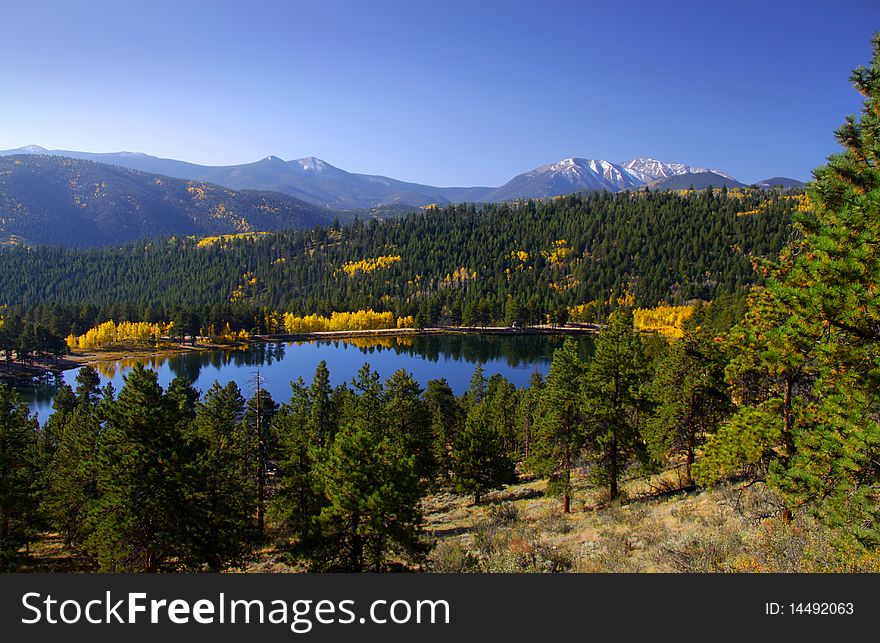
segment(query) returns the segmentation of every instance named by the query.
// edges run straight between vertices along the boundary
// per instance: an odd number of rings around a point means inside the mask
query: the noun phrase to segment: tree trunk
[[[688,486],[693,485],[692,469],[695,459],[695,440],[696,436],[695,417],[695,404],[694,397],[697,389],[693,389],[690,394],[688,416],[688,425],[686,459],[686,482]]]
[[[783,466],[787,467],[790,460],[794,453],[793,429],[794,419],[792,411],[792,393],[793,385],[791,377],[786,376],[783,406],[783,414],[784,424],[782,437],[785,448],[785,454],[780,460]],[[787,505],[783,508],[782,515],[783,520],[786,524],[792,522],[792,511]]]
[[[571,464],[569,444],[566,442],[564,454],[565,478],[563,500],[563,512],[567,514],[570,513],[570,501],[571,479]]]
[[[364,546],[362,537],[358,533],[359,519],[359,515],[356,511],[351,520],[351,536],[352,540],[351,553],[351,571],[360,573],[363,569],[363,550]]]
[[[617,499],[619,495],[618,480],[618,459],[617,438],[616,431],[613,431],[610,446],[609,482],[610,501],[613,501]]]
[[[786,448],[785,463],[793,455],[794,447],[792,434],[793,430],[794,419],[792,411],[792,395],[793,383],[790,377],[786,376],[783,405],[783,417],[784,421],[783,434],[783,442]]]
[[[145,552],[145,572],[150,573],[155,573],[158,571],[157,560],[155,554],[151,550],[147,549]]]

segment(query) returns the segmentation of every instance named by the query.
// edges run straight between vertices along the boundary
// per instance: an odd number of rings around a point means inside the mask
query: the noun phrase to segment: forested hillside
[[[563,315],[569,307],[594,302],[590,314],[602,314],[616,295],[628,290],[638,305],[712,298],[756,281],[751,257],[775,256],[787,240],[791,215],[803,201],[799,194],[761,190],[709,191],[701,192],[573,195],[545,201],[484,206],[454,206],[382,222],[373,220],[244,238],[202,239],[175,238],[98,250],[8,247],[0,251],[0,302],[22,315],[39,306],[44,311],[67,306],[67,314],[89,323],[108,319],[168,321],[177,309],[259,330],[264,309],[306,314],[375,309],[415,316],[418,324],[544,323],[547,315]],[[70,318],[58,328],[67,334]]]
[[[83,246],[102,246],[171,235],[196,235],[225,234],[307,227],[332,221],[334,215],[331,211],[276,192],[236,191],[210,184],[183,180],[88,161],[44,155],[18,155],[0,158],[0,243],[43,244]]]

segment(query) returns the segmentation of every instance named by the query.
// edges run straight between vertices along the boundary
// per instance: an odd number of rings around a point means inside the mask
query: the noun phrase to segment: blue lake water
[[[300,377],[310,384],[319,361],[326,361],[334,385],[350,381],[365,362],[384,379],[401,368],[410,372],[424,387],[430,379],[445,378],[455,392],[460,395],[467,389],[476,364],[482,362],[486,378],[498,372],[518,387],[526,386],[533,372],[547,374],[554,350],[562,345],[565,337],[556,335],[502,335],[447,334],[326,341],[257,344],[241,350],[219,350],[185,353],[166,357],[136,360],[158,372],[159,383],[165,388],[176,376],[186,377],[202,392],[216,381],[224,384],[234,380],[248,397],[253,394],[256,372],[260,374],[264,386],[278,403],[289,401],[290,383]],[[42,423],[50,416],[55,387],[44,385],[22,389],[21,393]],[[101,363],[99,367],[103,384],[110,380],[118,392],[123,385],[126,372],[134,365],[135,359]],[[584,356],[592,350],[592,338],[580,335],[577,339]],[[78,369],[64,371],[63,379],[73,386]]]

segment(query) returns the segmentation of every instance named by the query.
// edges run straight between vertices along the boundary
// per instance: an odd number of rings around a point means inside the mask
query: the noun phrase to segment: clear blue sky
[[[870,35],[880,28],[880,2],[851,0],[786,2],[509,1],[300,1],[170,2],[0,0],[0,150],[30,144],[87,151],[135,151],[207,164],[247,163],[272,154],[288,159],[314,155],[345,169],[440,185],[495,185],[541,164],[572,156],[621,160],[641,155],[720,168],[747,182],[779,174],[803,179],[837,147],[832,134],[845,115],[859,111],[860,98],[847,82],[852,67],[870,61]]]

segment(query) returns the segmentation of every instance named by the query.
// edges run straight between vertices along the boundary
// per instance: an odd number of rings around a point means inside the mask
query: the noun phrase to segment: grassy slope
[[[561,514],[561,501],[543,496],[544,480],[527,481],[490,495],[485,506],[477,507],[458,496],[435,496],[427,502],[429,528],[439,540],[430,560],[434,571],[544,572],[553,571],[596,572],[762,572],[831,571],[880,571],[880,557],[859,557],[840,547],[833,534],[804,516],[787,525],[778,516],[780,506],[774,495],[761,484],[731,483],[713,490],[687,493],[657,493],[662,480],[632,481],[625,487],[632,500],[604,506],[601,497],[580,477],[576,478],[576,498],[571,515]]]

